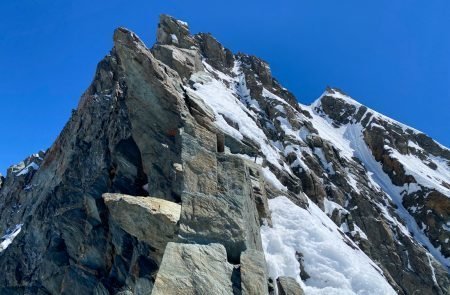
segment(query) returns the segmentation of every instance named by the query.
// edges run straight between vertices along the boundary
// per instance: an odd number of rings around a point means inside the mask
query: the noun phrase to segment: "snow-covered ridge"
[[[372,113],[372,118],[378,118],[384,121],[388,122],[401,128],[406,132],[406,130],[410,130],[416,133],[424,133],[410,126],[404,124],[398,121],[384,115],[360,103],[351,97],[347,95],[336,89],[328,89],[315,101],[309,106],[313,109],[321,109],[322,99],[325,97],[332,97],[343,101],[347,104],[355,106],[357,110],[361,107],[366,107],[367,109],[366,113]]]
[[[419,185],[433,189],[437,189],[448,196],[450,196],[450,189],[443,183],[449,183],[450,179],[450,161],[441,157],[431,155],[427,155],[427,162],[414,155],[401,153],[389,145],[385,145],[385,149],[390,151],[390,156],[398,160],[403,166],[407,175],[412,175],[416,180]],[[338,146],[344,155],[349,156],[353,156],[352,148],[349,147],[350,141],[346,140],[344,134],[347,127],[337,128],[320,128],[324,125],[317,117],[325,119],[327,125],[332,125],[332,120],[325,114],[321,113],[321,105],[323,97],[332,97],[336,99],[341,100],[348,104],[356,106],[356,114],[360,108],[364,106],[350,97],[336,90],[326,90],[323,95],[309,107],[302,106],[309,109],[315,116],[314,125],[321,129],[321,135],[326,137]],[[368,126],[377,126],[382,129],[386,130],[374,122],[376,118],[377,120],[389,123],[401,128],[405,132],[410,130],[417,134],[423,133],[411,127],[394,120],[371,109],[367,108],[361,118],[364,118],[369,112],[372,116],[369,121]],[[408,145],[418,151],[424,152],[424,150],[414,142],[409,140]],[[430,168],[429,162],[436,164],[436,169]],[[339,134],[338,139],[333,133]],[[353,120],[351,124],[358,123]],[[447,149],[438,143],[440,147]]]

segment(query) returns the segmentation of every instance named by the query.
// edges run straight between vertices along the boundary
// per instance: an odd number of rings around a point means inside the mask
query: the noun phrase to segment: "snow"
[[[290,107],[291,108],[292,108],[287,102],[278,96],[274,94],[265,88],[263,88],[262,96],[263,94],[263,96],[272,100],[276,100],[277,102],[282,103],[282,104]]]
[[[414,142],[410,140],[408,142],[408,147],[411,147],[419,151],[422,151],[423,150],[419,145]]]
[[[435,270],[432,264],[432,259],[431,254],[427,253],[426,252],[428,260],[431,271],[432,271],[431,276],[432,274],[432,279],[435,285],[438,286],[439,286],[437,282],[436,276],[435,274]]]
[[[264,176],[266,182],[270,183],[273,187],[281,191],[287,191],[287,190],[286,186],[283,185],[271,171],[269,168],[270,167],[265,167],[261,169]]]
[[[299,282],[307,295],[314,294],[396,294],[383,276],[381,271],[354,243],[349,240],[325,214],[310,200],[308,210],[297,206],[285,197],[281,196],[268,201],[272,216],[273,228],[266,225],[261,227],[262,240],[270,277],[275,278],[282,276],[293,277]],[[299,263],[294,256],[297,251],[302,253],[304,257],[305,271],[311,276],[308,280],[302,281],[299,275],[300,271]]]
[[[335,173],[334,168],[333,170],[333,165],[332,163],[327,161],[324,153],[322,148],[319,148],[315,147],[314,150],[314,154],[318,157],[320,162],[325,170],[331,175],[334,175]]]
[[[356,176],[350,173],[347,173],[348,181],[350,182],[347,182],[351,185],[355,192],[359,193],[357,194],[361,193],[361,192],[357,186],[358,183],[355,177]]]
[[[402,164],[404,168],[407,175],[413,175],[417,182],[423,186],[436,189],[446,195],[450,196],[450,189],[442,186],[442,182],[450,180],[450,168],[445,160],[441,158],[437,157],[430,156],[435,164],[437,165],[437,169],[435,170],[426,165],[420,158],[410,154],[404,155],[400,153],[395,149],[389,148],[390,156],[399,160]]]
[[[383,121],[387,122],[400,128],[406,133],[410,131],[417,134],[422,133],[422,132],[418,130],[404,124],[373,110],[374,109],[367,108],[366,114],[362,118],[369,113],[373,114],[372,115],[371,120],[377,119]],[[360,108],[363,105],[355,100],[349,96],[341,93],[339,91],[335,91],[335,93],[330,92],[326,91],[310,106],[313,108],[320,108],[321,103],[321,99],[325,96],[330,96],[344,101],[348,104],[352,105],[356,107],[356,109]]]
[[[415,239],[429,250],[432,255],[446,267],[450,267],[450,259],[444,257],[441,252],[434,247],[428,238],[419,227],[415,220],[408,212],[403,205],[401,193],[405,188],[394,185],[388,175],[384,172],[380,163],[376,161],[370,150],[364,142],[362,135],[362,126],[358,124],[354,124],[352,125],[348,125],[345,135],[351,143],[351,147],[354,151],[356,157],[360,159],[364,163],[365,167],[368,171],[372,172],[369,176],[374,182],[378,184],[390,199],[392,201],[398,206],[397,213],[407,225],[407,231],[405,227],[389,214],[388,209],[382,204],[377,204],[382,211],[384,216],[398,227],[406,236],[410,236],[409,232],[413,233]]]
[[[253,116],[238,98],[237,90],[228,88],[223,82],[215,79],[209,73],[201,72],[197,72],[192,75],[191,80],[195,81],[194,89],[187,88],[187,91],[195,94],[199,97],[214,111],[217,127],[227,134],[239,140],[243,140],[245,136],[260,146],[261,151],[269,162],[278,168],[283,169],[279,162],[280,156],[278,152],[274,147],[270,145],[268,140],[265,134],[257,125]],[[228,124],[225,117],[238,124],[238,130]],[[215,74],[220,73],[220,76],[224,76],[229,81],[234,79],[224,74],[214,70]],[[209,67],[210,72],[213,69]]]
[[[416,240],[427,248],[435,259],[445,266],[450,266],[450,260],[445,258],[439,250],[433,247],[429,240],[413,218],[403,206],[402,201],[402,194],[415,192],[425,187],[437,187],[448,195],[450,190],[442,185],[443,181],[450,183],[450,168],[446,159],[430,156],[428,161],[433,161],[438,167],[435,171],[413,155],[403,155],[392,149],[391,156],[397,158],[405,166],[405,170],[416,178],[419,183],[407,185],[401,187],[393,185],[391,179],[383,170],[381,164],[376,161],[362,136],[363,128],[361,124],[353,122],[336,128],[332,120],[320,112],[320,99],[310,106],[299,105],[311,114],[312,118],[308,118],[296,111],[286,101],[264,88],[261,95],[272,101],[274,106],[281,114],[275,118],[280,124],[275,123],[287,135],[293,138],[294,142],[304,143],[311,132],[303,126],[296,130],[285,117],[285,112],[293,110],[297,117],[293,120],[304,121],[310,121],[320,137],[332,143],[339,152],[339,156],[352,162],[355,157],[360,159],[366,169],[369,186],[378,191],[385,193],[385,201],[375,203],[391,226],[396,228],[406,236]],[[220,72],[212,67],[204,61],[206,72],[198,72],[193,74],[191,79],[194,83],[193,88],[186,88],[187,92],[200,98],[214,113],[216,126],[225,133],[239,140],[249,140],[259,146],[261,154],[256,161],[261,164],[267,161],[278,169],[291,173],[291,167],[301,167],[304,171],[309,169],[303,161],[303,153],[315,154],[319,162],[330,175],[335,173],[333,165],[327,161],[323,150],[319,148],[311,148],[287,142],[270,141],[262,129],[258,127],[257,118],[263,112],[258,102],[251,97],[240,63],[236,62],[231,75]],[[370,125],[382,128],[380,121],[384,121],[404,130],[409,133],[418,131],[369,109],[363,117],[370,116]],[[265,166],[263,173],[266,181],[281,191],[288,190],[279,181],[269,168]],[[357,177],[347,171],[348,182],[357,193],[361,193],[362,187],[358,187]],[[356,106],[357,109],[362,106],[347,95],[337,92],[333,96]],[[296,153],[297,158],[290,167],[283,162],[280,154],[285,156],[292,152]],[[366,239],[365,233],[356,226],[349,234],[353,236],[359,234],[361,238]],[[270,122],[265,122],[267,128],[273,131],[280,131]],[[396,211],[401,221],[393,213],[389,202],[394,203],[397,207]],[[407,144],[413,148],[419,150],[419,146],[412,141]],[[248,159],[247,155],[238,155]]]
[[[178,44],[178,39],[176,35],[175,34],[171,34],[171,38],[172,42]]]
[[[333,213],[335,209],[337,209],[341,215],[343,213],[347,213],[349,212],[340,205],[326,198],[324,198],[324,206],[325,214],[328,214],[326,215],[331,216]]]
[[[320,107],[320,99],[311,105],[311,107],[303,106],[304,108],[309,109],[312,116],[311,122],[318,131],[320,136],[334,144],[336,148],[340,151],[340,155],[350,160],[354,157],[358,158],[365,166],[369,180],[374,187],[382,190],[386,195],[399,209],[395,210],[406,226],[390,214],[386,205],[377,203],[385,218],[400,230],[403,234],[412,238],[411,233],[418,242],[427,248],[436,260],[446,267],[450,267],[450,259],[444,257],[440,251],[433,246],[428,238],[417,224],[415,220],[404,207],[402,201],[402,193],[405,191],[411,193],[421,189],[420,185],[432,188],[436,188],[445,194],[450,195],[450,190],[442,186],[442,181],[445,179],[450,180],[450,168],[445,160],[441,158],[430,156],[430,159],[437,164],[438,169],[434,170],[423,163],[419,158],[412,155],[403,155],[391,148],[391,156],[397,158],[405,168],[406,173],[414,176],[418,182],[418,184],[405,185],[402,187],[394,185],[388,175],[384,172],[380,163],[376,161],[371,151],[364,141],[363,136],[363,127],[358,123],[352,123],[337,128],[332,125],[332,120],[326,116],[322,117],[315,108]],[[405,130],[414,130],[408,126],[404,125],[371,110],[368,110],[383,120],[399,125]],[[347,96],[340,94],[336,96],[358,107],[362,105]],[[352,176],[348,175],[350,185],[357,189],[355,181]]]
[[[30,169],[37,170],[39,169],[39,165],[38,165],[34,162],[33,162],[21,170],[16,174],[16,176],[20,176],[28,174],[30,171]]]
[[[183,26],[188,27],[188,23],[184,21],[178,20],[177,19],[177,23]]]
[[[368,238],[366,234],[355,224],[353,224],[354,228],[354,230],[349,233],[353,236],[353,237],[357,235],[355,234],[359,234],[359,236],[363,239],[368,240]]]
[[[13,241],[17,235],[21,232],[22,224],[17,224],[12,231],[11,231],[5,235],[0,239],[1,240],[0,247],[0,253],[7,249],[8,247]]]

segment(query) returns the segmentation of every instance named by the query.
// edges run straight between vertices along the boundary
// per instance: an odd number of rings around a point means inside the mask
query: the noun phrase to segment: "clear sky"
[[[39,150],[48,148],[60,132],[81,95],[91,82],[97,63],[111,50],[113,29],[122,25],[136,32],[149,46],[153,45],[159,13],[166,13],[189,22],[192,32],[210,32],[227,47],[233,50],[257,55],[270,63],[274,76],[286,87],[295,93],[300,103],[309,103],[316,99],[328,85],[340,88],[362,103],[376,110],[425,132],[450,147],[450,0],[381,0],[375,1],[337,0],[238,0],[217,1],[151,0],[142,1],[106,0],[75,1],[23,0],[19,1],[0,1],[0,123],[1,127],[0,146],[0,172],[4,172],[8,166]]]

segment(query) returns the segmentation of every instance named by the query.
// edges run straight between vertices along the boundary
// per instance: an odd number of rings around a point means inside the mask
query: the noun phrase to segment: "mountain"
[[[450,196],[450,151],[423,133],[384,116],[360,104],[338,89],[328,87],[320,98],[310,106],[303,105],[273,77],[268,64],[257,57],[241,53],[234,54],[209,34],[190,34],[187,23],[162,14],[158,27],[156,44],[150,49],[132,32],[122,27],[114,32],[114,48],[98,65],[94,78],[62,132],[51,147],[9,168],[5,178],[0,178],[0,231],[5,233],[0,241],[0,294],[440,294],[450,294],[449,260]]]

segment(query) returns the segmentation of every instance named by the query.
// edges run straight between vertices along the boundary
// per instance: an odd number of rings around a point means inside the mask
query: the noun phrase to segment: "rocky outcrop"
[[[124,231],[149,245],[162,255],[167,243],[174,240],[178,222],[180,218],[181,210],[181,205],[161,199],[150,197],[138,197],[119,194],[104,194],[103,199],[111,217],[111,221],[118,225]]]
[[[233,266],[227,262],[225,247],[219,244],[199,245],[169,243],[166,249],[162,263],[153,288],[152,295],[189,294],[222,294],[224,295],[233,294],[233,285],[232,280]]]
[[[189,49],[193,46],[195,46],[195,42],[189,32],[188,24],[182,21],[177,20],[167,15],[161,15],[160,20],[158,25],[157,36],[157,44],[168,45],[175,45],[181,48]]]
[[[301,287],[295,279],[291,277],[279,277],[277,280],[278,294],[281,295],[303,295],[305,294],[302,289]]]

